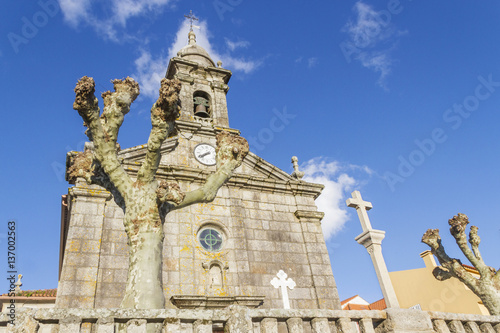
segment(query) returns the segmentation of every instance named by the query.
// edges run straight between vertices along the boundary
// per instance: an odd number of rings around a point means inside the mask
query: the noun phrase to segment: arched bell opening
[[[196,91],[193,96],[194,108],[194,116],[202,118],[210,118],[211,116],[211,102],[209,94],[203,91]]]

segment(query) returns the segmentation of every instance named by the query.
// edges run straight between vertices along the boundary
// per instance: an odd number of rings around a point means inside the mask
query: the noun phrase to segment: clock
[[[215,165],[216,163],[216,152],[214,147],[210,145],[205,143],[200,143],[202,144],[199,144],[195,147],[193,152],[195,157],[197,161],[205,165]]]

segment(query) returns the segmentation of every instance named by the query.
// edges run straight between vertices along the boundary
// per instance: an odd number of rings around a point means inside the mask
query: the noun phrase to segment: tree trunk
[[[120,308],[151,309],[163,309],[165,304],[162,286],[162,258],[163,234],[160,224],[160,228],[145,230],[139,230],[136,235],[131,238],[129,236],[129,241],[136,244],[129,247],[129,265],[128,278],[124,297]]]
[[[483,304],[488,310],[491,316],[492,315],[500,315],[500,291],[496,288],[493,286],[482,286],[482,288],[481,288],[483,292],[480,298],[482,300]]]

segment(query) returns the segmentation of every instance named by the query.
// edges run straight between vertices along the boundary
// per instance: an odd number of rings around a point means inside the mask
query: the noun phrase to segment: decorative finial
[[[299,180],[304,176],[304,172],[299,170],[298,162],[298,158],[295,156],[292,157],[292,162],[294,170],[291,175],[293,177]]]
[[[23,276],[21,275],[23,274],[19,274],[18,277],[18,279],[16,283],[14,283],[15,287],[15,289],[14,289],[16,293],[19,293],[21,290],[22,283],[21,280]]]
[[[217,67],[221,68],[222,66],[222,61],[219,60],[217,63]]]
[[[194,31],[193,30],[193,21],[198,21],[199,19],[195,17],[193,13],[192,14],[192,10],[191,9],[189,15],[183,15],[190,20],[190,32]]]
[[[196,44],[196,38],[195,33],[191,30],[188,35],[189,37],[189,45],[193,45]]]

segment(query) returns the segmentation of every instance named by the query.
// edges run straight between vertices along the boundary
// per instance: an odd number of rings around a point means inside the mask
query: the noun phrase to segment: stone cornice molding
[[[385,238],[385,231],[377,230],[373,230],[373,229],[362,233],[362,234],[358,235],[355,239],[359,244],[363,245],[367,249],[373,245],[381,245],[382,240]]]
[[[176,67],[179,65],[192,68],[190,71],[198,69],[202,69],[207,72],[216,77],[220,78],[223,84],[227,84],[232,76],[232,72],[230,70],[219,67],[214,67],[210,66],[206,67],[202,66],[196,62],[180,58],[181,57],[173,57],[170,61],[167,70],[166,76],[171,77],[175,76],[182,81],[188,81],[193,80],[194,83],[194,78],[190,76],[185,73],[179,73],[179,67]]]
[[[324,185],[295,180],[291,178],[287,180],[272,179],[256,176],[236,173],[226,182],[227,186],[237,187],[271,193],[279,193],[314,197],[314,200],[320,195],[324,187]],[[191,183],[203,184],[212,171],[205,170],[183,166],[169,165],[160,165],[156,175],[158,179],[163,179],[177,181],[185,181]],[[136,177],[140,164],[124,162],[123,167],[132,177]]]
[[[223,309],[230,305],[236,304],[248,307],[249,308],[256,308],[263,304],[265,297],[263,296],[236,296],[232,297],[220,296],[210,296],[188,295],[175,295],[170,298],[171,303],[180,309]]]
[[[112,194],[108,191],[97,185],[87,185],[87,186],[77,183],[77,185],[73,187],[69,188],[69,194],[73,197],[83,196],[84,197],[102,198],[103,199],[108,200],[112,198]]]
[[[326,213],[315,211],[298,210],[293,214],[302,222],[321,222],[325,214]]]
[[[122,161],[127,160],[142,160],[146,154],[147,150],[147,144],[145,144],[121,150],[118,154],[118,158]],[[163,142],[160,149],[162,153],[167,153],[173,151],[177,147],[178,143],[178,136],[173,136],[175,137],[168,138]]]

